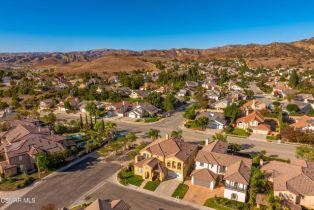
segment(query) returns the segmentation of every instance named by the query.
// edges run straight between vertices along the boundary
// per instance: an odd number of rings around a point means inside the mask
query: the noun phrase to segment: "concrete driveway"
[[[171,196],[177,187],[181,182],[179,180],[175,179],[169,179],[167,180],[166,180],[160,183],[160,184],[155,191],[157,194],[161,194],[165,196]]]
[[[187,201],[188,201],[202,205],[204,205],[205,201],[209,198],[217,196],[219,197],[223,197],[224,192],[224,188],[223,186],[219,186],[212,190],[205,187],[200,186],[196,185],[192,185],[190,180],[185,182],[189,187],[189,189],[183,199]]]

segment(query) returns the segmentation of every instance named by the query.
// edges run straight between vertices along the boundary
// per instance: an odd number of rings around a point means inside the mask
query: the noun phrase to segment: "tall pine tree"
[[[297,70],[293,70],[290,76],[289,81],[289,86],[293,88],[294,88],[298,85],[300,81],[299,82],[299,77],[296,71]]]

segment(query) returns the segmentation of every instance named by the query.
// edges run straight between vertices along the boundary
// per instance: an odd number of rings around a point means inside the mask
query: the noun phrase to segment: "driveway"
[[[179,180],[175,179],[169,179],[167,180],[166,180],[160,183],[160,184],[155,191],[157,194],[161,194],[165,196],[170,196],[170,198],[177,187],[181,182]]]
[[[224,192],[224,188],[223,186],[219,186],[212,190],[205,187],[200,186],[196,185],[192,185],[190,180],[185,182],[189,187],[189,189],[183,199],[187,201],[188,201],[202,205],[204,205],[205,201],[209,198],[217,196],[219,197],[223,197]]]
[[[252,133],[248,138],[252,140],[261,141],[267,142],[266,137],[268,136],[264,134],[262,134]]]

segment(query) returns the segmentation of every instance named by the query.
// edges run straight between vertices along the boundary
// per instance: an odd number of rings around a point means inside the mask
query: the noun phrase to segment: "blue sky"
[[[144,49],[193,48],[208,48],[229,44],[268,43],[274,41],[291,41],[314,36],[314,0],[308,0],[194,0],[85,0],[9,0],[0,0],[0,52],[47,51],[69,51],[108,48],[140,50]]]

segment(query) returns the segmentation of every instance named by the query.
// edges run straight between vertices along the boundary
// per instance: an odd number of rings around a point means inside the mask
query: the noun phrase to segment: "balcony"
[[[227,189],[228,189],[240,192],[245,192],[248,190],[246,189],[238,187],[240,186],[235,186],[227,184],[224,185],[226,190]]]

